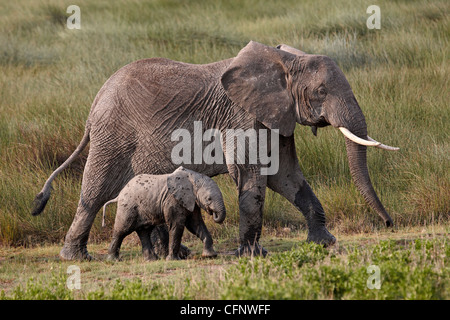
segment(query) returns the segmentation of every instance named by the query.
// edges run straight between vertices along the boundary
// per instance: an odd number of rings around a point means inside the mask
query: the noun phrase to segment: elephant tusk
[[[392,147],[387,145],[381,144],[380,143],[377,147],[385,150],[393,151],[397,151],[401,148],[396,147]],[[377,142],[377,141],[368,136],[368,140],[373,142]]]
[[[356,136],[347,129],[348,128],[343,127],[339,127],[339,129],[344,135],[346,137],[352,141],[358,144],[368,146],[376,146],[376,147],[381,145],[381,143],[376,141],[369,141]]]

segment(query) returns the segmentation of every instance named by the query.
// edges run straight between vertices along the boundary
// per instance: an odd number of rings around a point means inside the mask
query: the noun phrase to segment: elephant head
[[[216,183],[209,177],[194,171],[186,169],[181,166],[167,177],[168,190],[174,195],[175,199],[181,203],[184,207],[190,211],[193,211],[196,204],[208,213],[213,216],[213,220],[217,223],[222,223],[226,216],[226,211],[221,191]]]
[[[279,45],[277,49],[254,42],[250,42],[247,46],[243,48],[222,75],[221,81],[227,95],[233,102],[241,107],[270,129],[278,129],[280,134],[287,137],[293,134],[296,123],[311,126],[314,134],[318,128],[330,125],[338,129],[345,135],[347,152],[350,170],[355,184],[367,202],[381,217],[387,226],[392,226],[393,222],[380,201],[373,187],[369,176],[366,159],[366,146],[374,146],[389,150],[395,150],[399,149],[384,145],[370,138],[367,134],[367,129],[365,118],[348,82],[343,73],[332,59],[322,55],[311,55],[285,45]]]

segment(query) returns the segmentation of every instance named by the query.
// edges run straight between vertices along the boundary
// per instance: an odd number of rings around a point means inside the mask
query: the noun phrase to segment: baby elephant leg
[[[137,230],[136,231],[140,239],[142,246],[142,252],[145,260],[150,261],[154,260],[158,260],[158,257],[155,252],[154,252],[152,243],[150,237],[153,227],[147,227],[149,228],[144,228]]]
[[[124,238],[134,231],[133,223],[135,220],[133,217],[133,212],[124,209],[119,203],[114,226],[112,240],[108,251],[108,255],[107,260],[119,260],[119,253],[122,242]]]
[[[168,228],[169,226],[169,250],[168,255],[165,260],[180,260],[181,258],[179,254],[181,243],[181,239],[183,234],[184,228],[184,223],[169,223]]]
[[[186,228],[192,233],[202,240],[204,246],[202,254],[203,257],[215,257],[218,255],[213,248],[213,241],[211,236],[206,226],[202,217],[200,209],[196,207],[192,215],[187,218],[186,223]]]
[[[112,240],[108,251],[108,255],[107,259],[110,260],[119,260],[119,253],[121,245],[123,240],[129,233],[118,232],[114,231]]]
[[[162,224],[154,227],[151,233],[150,237],[153,248],[155,254],[162,258],[166,258],[168,256],[169,238],[169,233],[168,228],[166,224]],[[190,249],[182,244],[180,246],[179,257],[182,259],[186,259],[189,255],[191,253]]]

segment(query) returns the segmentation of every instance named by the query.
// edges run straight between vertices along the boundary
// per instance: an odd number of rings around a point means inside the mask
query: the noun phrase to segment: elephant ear
[[[284,51],[288,52],[297,56],[303,56],[308,54],[300,50],[289,46],[285,44],[281,44],[276,47],[276,48]]]
[[[195,207],[196,201],[196,197],[194,193],[193,186],[190,179],[187,171],[182,167],[180,167],[167,177],[167,186],[168,190],[181,205],[189,211],[193,211]]]
[[[289,91],[291,86],[287,69],[284,62],[290,59],[292,60],[295,56],[287,52],[283,51],[251,41],[247,46],[242,49],[223,74],[221,78],[221,82],[230,100],[244,109],[251,115],[270,129],[278,129],[280,134],[284,136],[292,136],[296,124],[295,120],[294,101]]]

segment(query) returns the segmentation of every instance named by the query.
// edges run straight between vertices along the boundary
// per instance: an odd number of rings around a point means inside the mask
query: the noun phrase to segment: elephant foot
[[[109,261],[120,261],[120,259],[118,255],[114,254],[108,254],[106,260]]]
[[[238,257],[245,256],[260,256],[264,257],[268,254],[267,250],[257,243],[256,243],[252,245],[249,244],[243,245],[242,245],[235,251],[235,255]]]
[[[153,249],[156,255],[163,258],[168,256],[169,252],[169,246],[168,248],[169,240],[169,235],[167,230],[167,226],[165,224],[161,224],[152,229],[151,236],[151,241],[153,245]],[[182,244],[181,244],[179,252],[179,256],[181,259],[185,259],[191,254],[191,250]]]
[[[84,260],[89,261],[93,260],[92,256],[88,253],[87,248],[85,245],[72,245],[65,243],[59,254],[60,258],[63,260],[68,260],[66,261],[75,260],[81,261]]]
[[[144,260],[147,261],[154,261],[159,260],[159,258],[156,254],[152,253],[154,254],[144,254]]]
[[[167,255],[166,260],[168,261],[179,260],[183,259],[178,255],[172,255],[174,254],[170,255],[171,254]]]
[[[162,245],[155,245],[154,252],[155,250],[155,255],[158,257],[168,257],[168,246]],[[188,259],[186,258],[190,255],[191,251],[190,249],[183,245],[181,245],[180,248],[178,255],[180,259]]]
[[[330,246],[336,243],[336,238],[324,227],[317,230],[311,231],[311,229],[308,233],[307,241],[309,242],[313,242],[317,244],[320,244],[326,247]]]
[[[179,253],[179,257],[182,259],[188,259],[186,258],[190,255],[191,251],[190,249],[183,245],[181,245],[180,248]]]
[[[217,253],[214,249],[210,248],[211,249],[204,249],[202,253],[202,257],[207,258],[213,258],[217,257]]]

